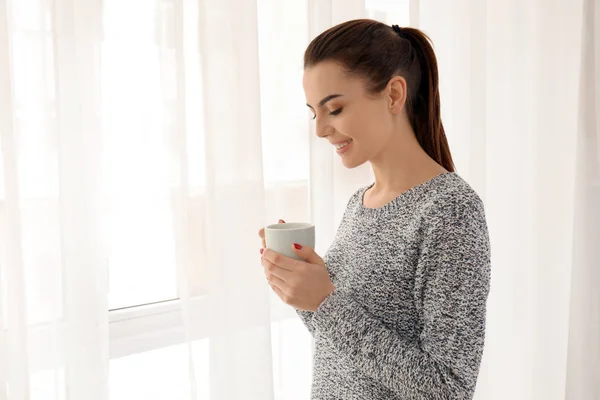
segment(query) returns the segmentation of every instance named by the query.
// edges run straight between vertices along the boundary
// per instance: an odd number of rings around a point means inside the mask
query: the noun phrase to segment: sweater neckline
[[[375,208],[365,207],[364,204],[364,198],[366,191],[374,186],[375,182],[361,189],[358,196],[359,210],[362,214],[371,215],[385,214],[398,208],[402,203],[414,201],[419,196],[441,181],[448,179],[456,175],[456,172],[444,172],[424,182],[410,188],[403,192],[386,204],[380,207]]]

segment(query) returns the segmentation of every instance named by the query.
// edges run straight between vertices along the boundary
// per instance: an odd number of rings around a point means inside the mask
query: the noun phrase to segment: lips
[[[333,143],[333,144],[338,150],[343,148],[347,145],[352,142],[352,139],[350,139],[343,142]]]

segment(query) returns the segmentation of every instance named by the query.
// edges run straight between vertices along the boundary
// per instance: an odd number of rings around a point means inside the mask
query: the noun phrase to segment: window
[[[102,46],[102,118],[104,122],[105,160],[104,186],[107,199],[107,230],[109,261],[109,308],[116,309],[177,299],[176,265],[169,180],[170,158],[169,135],[177,98],[173,74],[174,50],[171,43],[166,41],[164,29],[171,28],[175,21],[169,19],[169,4],[165,2],[130,1],[107,0],[104,4],[104,40]]]

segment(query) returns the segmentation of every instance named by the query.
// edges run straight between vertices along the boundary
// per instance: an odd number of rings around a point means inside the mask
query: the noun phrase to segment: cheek
[[[350,112],[345,115],[340,115],[333,125],[335,129],[343,135],[350,137],[361,143],[361,147],[370,147],[386,137],[390,129],[386,116],[381,114],[378,109],[366,109],[365,107],[364,112],[359,113],[355,112]]]
[[[350,109],[349,112],[341,114],[332,121],[333,127],[340,133],[345,136],[347,136],[357,141],[361,141],[369,135],[369,122],[368,113],[354,112]]]
[[[359,140],[362,136],[363,129],[362,125],[362,121],[360,117],[354,114],[349,113],[346,115],[340,115],[337,119],[333,125],[338,132],[345,136],[353,138],[355,140]]]

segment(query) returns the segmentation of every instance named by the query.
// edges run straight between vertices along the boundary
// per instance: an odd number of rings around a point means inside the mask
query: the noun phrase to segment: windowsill
[[[110,344],[110,358],[118,358],[144,351],[148,351],[167,346],[185,342],[186,336],[182,314],[180,300],[171,301],[128,309],[114,311],[109,314]],[[271,321],[277,321],[297,317],[295,311],[290,307],[279,301],[271,305]],[[193,303],[191,308],[198,311],[195,315],[208,315],[206,308],[207,301],[206,297],[199,297],[189,300]],[[199,340],[205,338],[208,334],[203,330],[191,329],[193,335],[189,340]]]
[[[180,300],[173,300],[160,303],[112,311],[109,314],[109,357],[113,359],[184,343],[188,340],[182,314]],[[48,352],[41,350],[58,346],[63,335],[61,331],[63,323],[55,323],[39,324],[30,328],[28,336],[28,344],[32,350],[30,354],[51,356]],[[271,305],[271,321],[275,322],[297,317],[294,309],[279,301]],[[42,369],[55,365],[56,359],[33,358],[30,366],[33,371]],[[192,308],[199,311],[195,315],[208,315],[206,296],[190,299],[193,303]],[[208,336],[207,332],[203,330],[191,329],[192,335],[189,340],[200,340]]]

